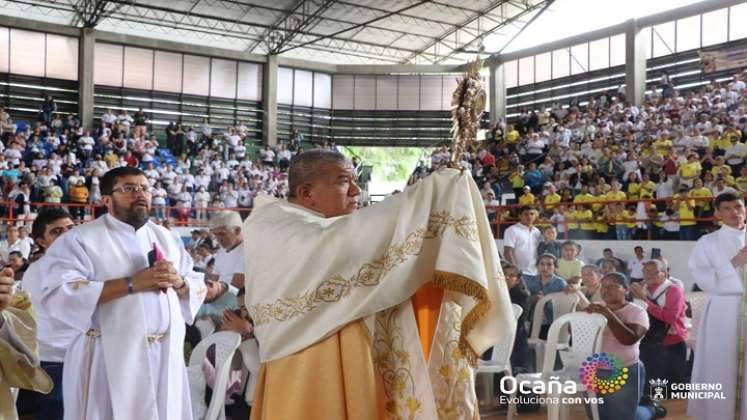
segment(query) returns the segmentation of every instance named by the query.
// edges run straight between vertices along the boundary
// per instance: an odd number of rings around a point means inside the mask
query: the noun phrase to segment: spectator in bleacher
[[[9,198],[14,201],[15,205],[15,213],[16,217],[23,218],[28,218],[31,212],[31,191],[27,182],[21,182],[18,184],[18,188],[17,192],[9,194]]]
[[[20,252],[23,258],[29,258],[31,248],[27,242],[20,239],[19,234],[19,228],[14,225],[9,225],[7,228],[7,239],[0,242],[0,259],[4,264],[8,264],[10,253],[16,251]]]
[[[134,137],[137,139],[141,138],[145,138],[147,131],[147,122],[148,118],[146,113],[144,112],[143,107],[139,107],[139,110],[134,114],[133,123],[134,121],[135,130]]]
[[[488,218],[488,220],[491,224],[496,220],[497,210],[495,207],[500,205],[500,201],[496,200],[495,193],[491,190],[483,197],[483,202],[486,207],[486,211]],[[494,231],[496,229],[493,227]]]
[[[514,265],[523,273],[534,274],[537,262],[537,249],[542,237],[541,233],[534,225],[537,215],[536,210],[529,206],[522,206],[519,212],[519,222],[506,229],[504,236],[504,253],[503,258],[510,263]]]
[[[627,261],[627,272],[629,275],[631,282],[639,282],[643,280],[643,266],[646,261],[645,261],[643,248],[640,246],[634,246],[634,257]]]
[[[715,198],[724,193],[737,194],[737,191],[731,187],[726,185],[726,180],[724,176],[719,176],[715,179],[715,183],[711,189],[712,196]]]
[[[200,185],[196,193],[194,198],[196,213],[196,219],[200,222],[207,221],[207,208],[209,203],[210,197],[210,193],[207,192],[205,186]]]
[[[53,113],[57,112],[57,105],[52,95],[48,95],[42,103],[40,107],[40,113],[43,121],[45,125],[49,126],[51,124]]]
[[[537,200],[535,196],[531,191],[531,187],[527,185],[522,188],[522,194],[518,198],[518,203],[522,206],[534,206]]]
[[[537,168],[537,164],[534,162],[530,162],[528,166],[528,170],[523,174],[524,183],[531,188],[531,192],[536,195],[539,195],[541,191],[543,183],[542,184],[543,177],[541,172]]]
[[[221,211],[212,215],[209,222],[210,233],[215,237],[221,248],[215,255],[215,274],[207,276],[212,280],[219,280],[239,288],[244,286],[244,259],[241,230],[242,226],[242,221],[238,212],[228,210]]]
[[[666,379],[671,383],[680,383],[685,382],[687,329],[685,325],[685,300],[683,288],[677,286],[667,279],[667,273],[664,264],[658,260],[648,260],[643,266],[644,282],[630,284],[630,290],[633,297],[646,301],[650,327],[641,344],[641,358],[647,369],[648,378]]]
[[[79,205],[70,206],[71,213],[77,222],[82,222],[84,218],[86,208],[84,205],[88,204],[89,196],[89,191],[85,184],[85,179],[75,179],[75,184],[70,187],[70,200],[73,204],[77,204]]]
[[[180,192],[177,196],[177,219],[179,223],[185,225],[189,222],[189,218],[191,214],[193,197],[191,193],[187,189],[186,185],[182,183],[182,187]]]
[[[63,196],[63,192],[61,188],[58,184],[57,178],[52,178],[49,182],[49,186],[46,190],[44,195],[46,199],[43,201],[50,203],[61,203]]]
[[[129,136],[131,126],[134,121],[131,115],[129,115],[126,109],[122,109],[122,112],[118,115],[117,120],[117,125],[123,130],[125,135]]]
[[[110,108],[107,108],[105,112],[103,113],[101,117],[101,121],[109,127],[112,127],[115,123],[117,119],[116,115],[114,115],[114,114]]]

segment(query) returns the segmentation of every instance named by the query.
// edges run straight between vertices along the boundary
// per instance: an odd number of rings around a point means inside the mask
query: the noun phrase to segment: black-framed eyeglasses
[[[112,192],[118,192],[126,194],[141,193],[139,192],[147,193],[151,193],[153,190],[153,188],[149,186],[131,185],[127,185],[125,186],[112,189]]]

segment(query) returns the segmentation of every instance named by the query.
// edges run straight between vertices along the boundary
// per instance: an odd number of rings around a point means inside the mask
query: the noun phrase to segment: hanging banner
[[[725,70],[743,67],[747,67],[747,45],[740,45],[736,46],[726,47],[710,50],[701,50],[699,54],[703,68],[704,73],[710,73]]]

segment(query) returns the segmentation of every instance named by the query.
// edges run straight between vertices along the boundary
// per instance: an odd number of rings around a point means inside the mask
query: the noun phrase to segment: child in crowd
[[[572,278],[581,276],[581,270],[584,264],[578,257],[582,247],[574,241],[567,241],[562,244],[561,251],[561,257],[558,261],[557,275],[568,280]]]
[[[553,225],[548,225],[543,228],[543,240],[538,246],[537,251],[537,255],[550,254],[554,255],[556,259],[560,259],[561,253],[561,248],[562,244],[557,239],[558,233],[556,229]]]

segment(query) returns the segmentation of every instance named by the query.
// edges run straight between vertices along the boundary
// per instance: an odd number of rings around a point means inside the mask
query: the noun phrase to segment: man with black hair
[[[39,269],[41,264],[31,263],[23,276],[21,286],[29,295],[36,314],[38,347],[41,366],[51,378],[54,384],[53,391],[47,395],[30,391],[22,391],[19,395],[19,411],[23,412],[28,408],[33,408],[37,420],[55,420],[62,419],[63,414],[62,381],[63,363],[66,350],[70,345],[77,332],[50,315],[45,306],[41,303],[42,287],[42,278]],[[38,261],[43,255],[45,250],[59,237],[73,227],[73,222],[70,214],[63,207],[45,207],[39,213],[32,226],[32,236],[40,249],[32,257],[34,261]]]
[[[736,410],[741,410],[741,418],[747,418],[747,387],[742,389],[742,407],[735,407],[737,378],[738,342],[740,324],[744,321],[739,317],[742,295],[745,291],[743,285],[744,268],[747,263],[747,247],[745,247],[745,222],[746,212],[743,199],[738,195],[730,193],[722,193],[716,197],[714,206],[716,215],[722,222],[722,227],[718,230],[703,236],[697,241],[690,256],[688,266],[699,287],[709,295],[707,309],[702,317],[698,335],[692,373],[692,383],[721,384],[726,398],[722,400],[716,399],[705,399],[691,400],[688,409],[689,415],[701,420],[716,419],[737,418]]]
[[[504,236],[504,251],[503,258],[507,261],[516,266],[522,273],[533,274],[537,273],[536,269],[538,246],[542,240],[542,235],[539,230],[533,225],[537,218],[537,211],[530,206],[522,206],[519,213],[520,223],[515,224],[506,229]]]
[[[42,303],[51,315],[76,332],[64,359],[63,392],[66,419],[191,419],[192,413],[182,349],[186,323],[192,323],[205,295],[203,276],[194,272],[192,260],[181,242],[165,229],[149,221],[151,187],[144,173],[135,167],[118,167],[106,173],[100,180],[102,200],[109,213],[93,221],[77,226],[54,242],[38,263],[42,283]]]

